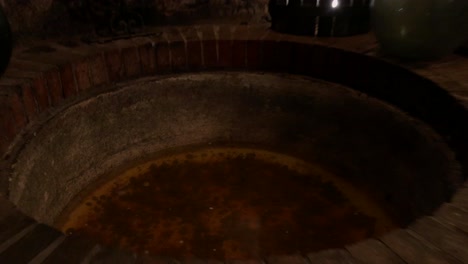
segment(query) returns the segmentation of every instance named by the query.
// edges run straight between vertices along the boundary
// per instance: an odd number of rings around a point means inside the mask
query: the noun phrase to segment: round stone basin
[[[303,253],[344,246],[371,237],[379,236],[395,228],[404,227],[416,218],[431,212],[450,197],[461,177],[453,153],[431,128],[388,104],[337,84],[291,75],[233,72],[217,72],[180,75],[143,79],[119,85],[62,109],[40,127],[17,155],[10,187],[10,199],[28,215],[71,234],[85,235],[101,243],[137,252],[181,258],[228,259],[250,258],[268,255]]]

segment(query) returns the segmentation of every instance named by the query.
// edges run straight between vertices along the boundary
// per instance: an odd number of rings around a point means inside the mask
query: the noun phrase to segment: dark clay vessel
[[[12,51],[12,36],[10,26],[6,16],[3,10],[0,5],[0,74],[3,74],[9,63]]]

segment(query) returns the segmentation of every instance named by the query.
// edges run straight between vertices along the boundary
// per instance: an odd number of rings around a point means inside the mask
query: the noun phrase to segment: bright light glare
[[[333,8],[337,8],[339,5],[339,1],[337,0],[333,0],[331,4],[332,9]]]

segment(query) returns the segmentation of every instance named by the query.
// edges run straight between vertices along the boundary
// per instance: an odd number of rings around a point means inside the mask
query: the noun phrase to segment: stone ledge
[[[66,46],[60,39],[16,49],[11,64],[0,83],[2,94],[2,111],[0,115],[0,152],[5,152],[9,144],[20,131],[50,107],[59,106],[67,99],[74,98],[85,91],[101,86],[145,76],[175,72],[227,69],[252,70],[262,69],[266,70],[304,74],[354,86],[363,86],[364,91],[370,91],[378,78],[392,78],[396,66],[405,68],[426,78],[455,96],[463,98],[468,96],[465,71],[468,67],[467,58],[454,55],[447,60],[435,61],[425,65],[402,64],[391,59],[378,57],[375,40],[372,35],[363,35],[340,39],[336,38],[317,39],[305,37],[289,36],[269,31],[265,27],[235,26],[194,26],[195,27],[160,28],[163,35],[115,41],[111,43],[86,45],[81,43]],[[465,206],[466,188],[454,197],[454,204],[444,206],[435,214],[435,218],[424,218],[411,227],[409,231],[399,230],[382,238],[383,243],[376,240],[369,240],[350,246],[346,250],[333,250],[310,254],[307,261],[320,264],[325,258],[330,263],[356,263],[388,260],[394,263],[404,260],[409,263],[419,263],[424,259],[451,263],[457,260],[466,261],[466,253],[454,244],[444,243],[445,239],[456,239],[453,241],[465,241],[466,237],[456,230],[468,231],[466,224],[468,217]],[[399,85],[402,93],[417,89],[415,96],[423,96],[425,90],[414,88],[418,78],[410,76],[409,80],[393,81],[393,85]],[[268,263],[292,263],[292,259],[298,263],[307,263],[306,259],[299,256],[269,258]],[[93,257],[113,258],[114,253],[100,248]],[[52,253],[51,258],[66,248],[67,240]],[[161,259],[160,263],[176,263],[171,260]],[[384,64],[379,61],[385,61],[391,64]],[[424,232],[429,229],[435,233]]]

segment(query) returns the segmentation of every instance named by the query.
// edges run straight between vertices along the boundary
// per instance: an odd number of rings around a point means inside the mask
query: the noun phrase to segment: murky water
[[[381,207],[366,194],[318,166],[284,155],[267,151],[244,148],[221,148],[211,147],[164,157],[142,164],[124,172],[113,180],[101,186],[72,211],[63,227],[64,231],[90,236],[102,243],[132,250],[137,252],[184,258],[196,257],[215,259],[246,258],[277,254],[306,253],[322,249],[338,247],[386,232],[396,226]]]

